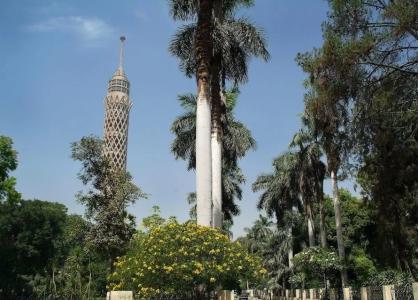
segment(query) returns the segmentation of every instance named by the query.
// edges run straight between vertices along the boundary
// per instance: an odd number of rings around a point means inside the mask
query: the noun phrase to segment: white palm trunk
[[[288,265],[291,270],[293,267],[293,241],[291,241],[290,244],[290,246],[288,250]],[[291,225],[288,229],[288,233],[287,233],[289,238],[292,239],[292,228]]]
[[[327,245],[326,235],[325,222],[324,206],[323,187],[323,182],[321,182],[319,188],[320,188],[319,193],[319,200],[318,198],[319,205],[320,223],[319,221],[320,231],[320,235],[321,247],[326,247]]]
[[[222,206],[222,142],[222,138],[218,130],[213,130],[211,138],[212,158],[212,191],[213,213],[213,226],[218,228],[222,228],[223,219]]]
[[[310,247],[314,247],[315,245],[315,232],[314,227],[313,216],[312,211],[310,203],[308,206],[307,204],[307,221],[309,244]]]
[[[333,199],[334,209],[336,228],[337,241],[338,251],[340,259],[344,262],[345,260],[345,250],[342,231],[341,212],[340,201],[339,197],[338,180],[336,174],[333,169],[331,172],[331,177],[333,189]],[[347,285],[347,273],[344,268],[341,272],[341,279],[343,287]]]
[[[212,186],[211,157],[211,112],[209,100],[209,93],[207,84],[201,84],[200,86],[197,103],[196,118],[196,185],[197,207],[197,224],[205,226],[211,226],[212,212],[212,207],[211,190]]]
[[[308,229],[309,245],[310,247],[314,247],[315,245],[314,229],[313,225],[313,221],[311,217],[308,217]]]

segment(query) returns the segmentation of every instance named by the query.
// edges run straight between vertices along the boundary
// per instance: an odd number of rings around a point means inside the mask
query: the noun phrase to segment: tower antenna
[[[122,71],[123,70],[124,58],[124,43],[126,39],[126,37],[125,36],[121,36],[120,39],[121,42],[120,47],[120,52],[119,63],[119,67]]]

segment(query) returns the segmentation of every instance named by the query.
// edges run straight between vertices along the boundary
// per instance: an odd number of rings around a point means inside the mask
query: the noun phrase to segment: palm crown
[[[235,17],[234,11],[241,5],[250,5],[253,1],[233,1],[223,1],[223,18],[222,22],[215,20],[213,28],[213,45],[215,53],[221,53],[221,62],[223,78],[238,83],[245,82],[248,78],[248,61],[251,56],[260,57],[265,60],[268,60],[270,56],[266,47],[266,42],[262,30],[253,25],[249,19],[240,17],[240,18]],[[180,67],[189,78],[196,74],[197,64],[195,54],[195,37],[197,25],[194,21],[181,27],[174,36],[170,44],[169,49],[172,54],[180,59]],[[184,20],[193,20],[194,13],[196,9],[196,1],[177,1],[173,0],[171,4],[173,17]]]

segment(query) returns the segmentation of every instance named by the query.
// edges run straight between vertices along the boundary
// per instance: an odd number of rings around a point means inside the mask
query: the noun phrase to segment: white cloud
[[[78,16],[65,16],[61,17],[56,17],[48,19],[42,22],[30,25],[28,29],[35,32],[63,32],[75,34],[81,38],[90,45],[96,45],[112,37],[115,32],[114,28],[99,18],[89,18]]]

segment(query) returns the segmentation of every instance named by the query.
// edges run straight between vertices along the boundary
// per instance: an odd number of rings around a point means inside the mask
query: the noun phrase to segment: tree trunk
[[[325,222],[324,202],[323,186],[323,182],[322,180],[319,184],[318,196],[319,210],[320,219],[319,222],[320,237],[321,247],[327,247],[326,235]]]
[[[332,170],[331,173],[331,177],[333,189],[333,199],[334,209],[336,228],[337,241],[339,257],[344,264],[345,261],[345,250],[342,231],[341,214],[341,209],[340,204],[338,184],[338,180],[336,175],[336,171]],[[342,286],[345,287],[347,283],[347,273],[345,267],[341,272],[341,276]]]
[[[212,194],[211,155],[211,120],[210,97],[210,66],[212,54],[212,21],[212,0],[200,0],[199,5],[198,19],[195,50],[196,50],[196,58],[198,66],[197,75],[198,93],[196,116],[196,185],[197,207],[197,224],[205,226],[211,226],[212,212]]]
[[[288,250],[288,264],[290,269],[294,268],[293,267],[293,243],[292,239],[293,239],[292,233],[292,229],[291,225],[288,229],[288,238],[291,239],[290,244],[290,246]]]
[[[311,206],[311,204],[310,202],[306,204],[307,221],[308,233],[309,243],[309,247],[314,247],[315,245],[315,232],[314,227],[313,214]]]
[[[216,132],[212,132],[211,140],[212,156],[212,191],[213,213],[213,226],[218,228],[222,227],[223,220],[222,203],[222,140],[222,135],[215,131]]]
[[[222,228],[223,217],[222,208],[222,140],[223,136],[221,118],[222,104],[220,82],[222,53],[214,52],[212,64],[211,85],[212,115],[211,113],[212,123],[211,143],[212,155],[212,181],[213,227]],[[222,0],[214,1],[214,16],[216,21],[220,23],[222,20]]]

